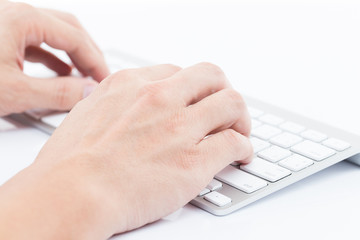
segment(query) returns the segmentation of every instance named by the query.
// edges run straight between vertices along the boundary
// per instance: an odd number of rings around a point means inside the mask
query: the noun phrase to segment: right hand
[[[113,234],[134,229],[163,217],[183,206],[196,196],[211,180],[215,174],[233,161],[248,162],[252,155],[252,148],[248,138],[250,131],[250,118],[244,101],[240,94],[231,88],[223,72],[213,64],[203,63],[184,69],[169,65],[162,65],[138,69],[123,70],[105,79],[91,95],[77,104],[41,151],[35,163],[26,170],[30,180],[23,180],[17,192],[24,188],[30,196],[23,196],[25,206],[35,212],[39,211],[66,221],[70,225],[76,223],[76,228],[67,227],[65,222],[62,226],[62,232],[80,230],[93,237],[108,238]],[[41,222],[52,218],[48,216],[38,216],[36,226],[56,226],[58,225]],[[34,218],[22,216],[19,226],[33,223]],[[49,238],[54,235],[42,235],[42,239]],[[13,208],[22,209],[20,203]],[[87,217],[78,222],[79,216]],[[56,207],[49,203],[55,200]]]

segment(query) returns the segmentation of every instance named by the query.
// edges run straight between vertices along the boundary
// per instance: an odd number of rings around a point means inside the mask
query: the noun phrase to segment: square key
[[[231,198],[228,197],[222,194],[215,191],[212,192],[207,194],[204,198],[205,199],[210,202],[220,207],[222,207],[232,202]]]
[[[310,159],[297,154],[293,154],[293,155],[279,162],[279,165],[288,169],[292,171],[299,171],[313,164],[314,162]]]

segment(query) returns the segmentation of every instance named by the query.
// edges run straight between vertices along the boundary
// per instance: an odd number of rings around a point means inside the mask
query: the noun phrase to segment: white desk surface
[[[105,48],[111,46],[160,63],[165,62],[186,66],[201,61],[212,61],[223,68],[236,89],[246,94],[355,133],[360,134],[359,92],[360,78],[360,6],[342,1],[331,1],[338,3],[324,4],[319,1],[311,1],[319,3],[291,3],[263,4],[239,1],[237,5],[181,4],[156,4],[142,3],[122,4],[123,1],[87,1],[85,8],[80,1],[34,1],[27,2],[40,6],[55,8],[75,13],[100,45]],[[216,217],[188,204],[172,216],[134,231],[119,236],[113,239],[194,239],[199,237],[206,239],[359,239],[360,193],[360,168],[346,162],[342,162],[225,217]],[[40,131],[22,126],[18,128],[0,132],[0,184],[31,163],[48,137]]]

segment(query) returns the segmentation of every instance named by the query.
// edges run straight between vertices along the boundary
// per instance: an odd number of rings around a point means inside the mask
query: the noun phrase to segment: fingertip
[[[241,160],[236,161],[241,164],[247,164],[251,162],[254,156],[253,146],[252,145],[250,140],[247,136],[241,135],[240,135],[242,139],[242,144],[241,142],[242,150],[242,156]]]
[[[84,73],[88,76],[92,76],[91,77],[98,82],[100,82],[106,78],[106,77],[110,75],[110,71],[108,67],[105,62],[98,64],[93,67],[94,68],[90,68]]]
[[[31,90],[28,98],[30,102],[31,108],[45,108],[57,110],[69,110],[84,98],[90,95],[95,89],[98,84],[96,81],[86,78],[67,76],[63,77],[59,77],[43,79],[35,78],[31,78],[29,82],[31,85]]]
[[[254,157],[253,155],[250,156],[242,160],[236,161],[238,164],[247,164],[251,163]]]
[[[110,75],[110,71],[107,65],[106,61],[102,52],[99,52],[98,48],[96,48],[96,46],[91,40],[90,43],[93,56],[92,59],[92,64],[90,64],[87,68],[85,65],[86,74],[91,77],[98,82],[100,82],[108,76]]]
[[[96,88],[98,84],[97,82],[90,80],[88,80],[84,87],[83,94],[83,99],[89,96]]]
[[[98,76],[97,75],[94,79],[99,82],[100,82],[110,75],[110,71],[107,65],[104,65],[100,70]]]

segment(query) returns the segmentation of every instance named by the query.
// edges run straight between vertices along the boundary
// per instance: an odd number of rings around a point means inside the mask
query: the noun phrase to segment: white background
[[[360,5],[353,1],[139,1],[53,1],[26,1],[35,5],[54,8],[74,13],[81,21],[101,46],[106,47],[111,45],[134,54],[159,63],[173,63],[186,66],[202,61],[209,61],[219,65],[224,69],[229,78],[240,92],[259,98],[342,128],[359,133],[360,114],[355,110],[360,98],[359,92],[360,40]]]
[[[210,61],[222,67],[237,90],[246,94],[355,133],[360,134],[359,90],[360,42],[360,5],[355,1],[90,1],[44,0],[27,2],[40,7],[49,7],[74,13],[103,49],[111,46],[159,63],[174,63],[184,67],[200,61]],[[216,217],[188,205],[173,217],[121,236],[125,239],[179,239],[200,237],[210,239],[226,238],[231,239],[316,239],[358,239],[358,221],[360,212],[359,169],[348,163],[341,163],[226,217]],[[3,180],[31,162],[47,137],[41,133],[28,128],[18,132],[0,132],[0,148],[6,144],[5,157],[1,161],[2,176]],[[23,148],[20,154],[17,143],[21,138]]]

